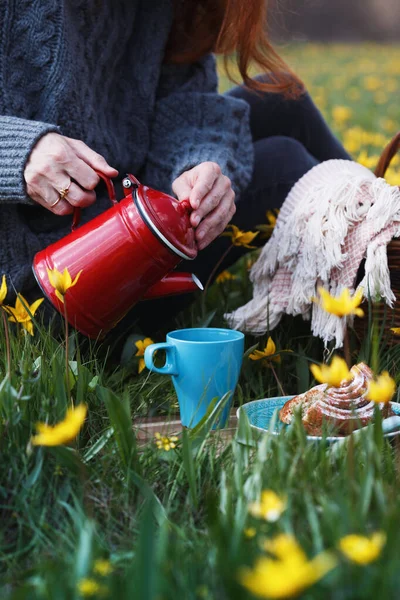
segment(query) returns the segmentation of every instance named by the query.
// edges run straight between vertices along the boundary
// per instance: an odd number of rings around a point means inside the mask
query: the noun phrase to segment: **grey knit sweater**
[[[163,65],[164,50],[172,23],[172,0],[0,0],[0,275],[7,273],[10,289],[25,292],[35,286],[31,270],[32,257],[39,250],[70,231],[71,217],[57,217],[31,201],[27,195],[23,175],[25,164],[34,145],[46,132],[55,131],[83,141],[119,170],[120,176],[130,171],[148,185],[171,193],[172,180],[183,171],[204,161],[216,161],[230,178],[237,194],[248,185],[252,172],[253,148],[249,127],[248,106],[241,100],[218,95],[214,59],[209,55],[197,64],[187,66]],[[86,220],[108,207],[108,199],[99,197],[95,204],[84,211]]]

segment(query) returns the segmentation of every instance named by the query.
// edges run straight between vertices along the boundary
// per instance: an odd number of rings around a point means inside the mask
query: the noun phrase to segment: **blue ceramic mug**
[[[159,343],[148,346],[145,351],[144,358],[147,368],[158,373],[171,375],[178,399],[182,425],[188,427],[194,427],[205,415],[212,400],[216,398],[221,399],[227,394],[231,394],[218,420],[217,427],[224,427],[228,420],[231,401],[239,377],[244,351],[244,334],[234,330],[218,328],[192,328],[173,331],[167,334],[167,343]],[[163,367],[156,367],[153,360],[154,354],[158,350],[166,350],[166,359]]]

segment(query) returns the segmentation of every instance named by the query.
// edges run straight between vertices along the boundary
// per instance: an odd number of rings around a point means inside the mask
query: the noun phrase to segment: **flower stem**
[[[349,338],[348,328],[347,326],[345,327],[343,345],[344,353],[344,357],[347,364],[348,369],[352,368],[351,359],[350,347]]]
[[[8,325],[5,312],[3,308],[2,313],[3,323],[5,335],[6,345],[7,367],[7,374],[10,380],[11,376],[11,360],[10,345],[9,334]]]
[[[203,310],[204,308],[204,304],[207,292],[210,285],[215,274],[225,258],[233,247],[232,243],[225,251],[221,256],[215,265],[208,278],[204,288],[203,299]]]
[[[69,328],[68,321],[67,306],[65,296],[64,299],[64,311],[65,333],[65,350],[66,372],[66,381],[67,395],[68,403],[70,400],[73,407],[73,401],[71,397],[70,381],[69,352]]]
[[[272,364],[272,362],[270,362],[270,367],[276,380],[278,387],[282,396],[286,396],[286,395],[280,381],[274,368]]]

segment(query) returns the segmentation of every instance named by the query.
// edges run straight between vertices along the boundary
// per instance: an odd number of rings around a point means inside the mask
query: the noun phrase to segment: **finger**
[[[175,179],[172,185],[172,189],[177,198],[181,201],[189,198],[192,188],[185,173],[176,179]]]
[[[80,207],[84,208],[89,206],[93,204],[96,200],[96,195],[94,191],[85,190],[75,183],[71,182],[68,192],[64,199],[71,205],[74,207]]]
[[[222,199],[218,207],[205,218],[196,230],[195,234],[199,250],[201,250],[207,246],[223,232],[237,210],[234,201],[235,196],[233,190],[229,190]]]
[[[110,177],[114,177],[118,175],[118,171],[108,163],[104,157],[93,150],[87,146],[84,142],[70,138],[67,138],[69,143],[73,148],[78,156],[80,158],[90,166],[94,169],[99,171]]]
[[[64,215],[71,214],[75,208],[68,202],[67,198],[61,199],[59,192],[53,188],[49,188],[38,201],[38,203],[51,212],[59,216]]]
[[[71,161],[66,167],[66,171],[69,177],[69,179],[73,179],[80,187],[86,190],[94,190],[99,183],[101,179],[94,169],[81,159],[76,156]]]
[[[217,208],[222,199],[228,192],[231,188],[231,183],[229,178],[223,175],[221,175],[216,181],[212,189],[202,200],[198,209],[191,214],[191,223],[193,227],[197,226],[205,216]]]
[[[190,193],[189,200],[193,209],[197,210],[202,200],[212,189],[216,180],[221,174],[221,168],[215,163],[204,163],[199,166],[198,175],[197,179]]]
[[[60,196],[59,192],[55,189],[53,184],[45,177],[35,173],[30,179],[29,195],[32,200],[55,214],[61,215],[70,213],[73,211],[73,207],[65,200],[59,200]],[[64,178],[63,183],[60,185],[60,189],[68,185]]]

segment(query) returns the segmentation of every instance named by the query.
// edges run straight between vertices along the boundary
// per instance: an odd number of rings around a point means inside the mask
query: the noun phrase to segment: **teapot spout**
[[[184,293],[191,292],[198,290],[203,290],[204,288],[199,279],[194,274],[181,272],[182,273],[172,272],[163,278],[147,290],[145,294],[142,298],[142,300],[153,299],[165,296],[176,295]]]

